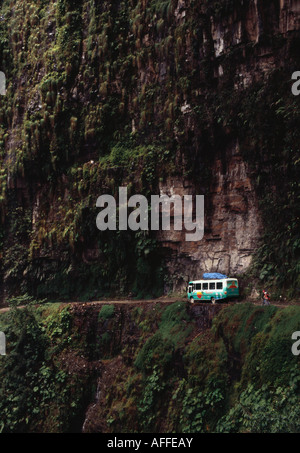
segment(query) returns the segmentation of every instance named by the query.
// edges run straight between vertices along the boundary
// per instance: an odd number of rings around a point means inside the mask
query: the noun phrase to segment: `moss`
[[[244,356],[248,352],[248,348],[251,343],[253,337],[260,332],[273,317],[278,309],[275,306],[261,307],[254,306],[253,304],[247,303],[248,304],[236,305],[223,312],[219,318],[219,324],[215,323],[213,327],[216,332],[217,337],[221,337],[226,342],[230,343],[232,346],[234,351]]]
[[[158,331],[148,339],[143,347],[139,352],[135,361],[135,366],[146,373],[150,371],[156,363],[158,368],[168,374],[170,373],[172,360],[173,360],[177,350],[183,345],[185,340],[191,332],[192,328],[191,326],[187,326],[186,330],[181,327],[191,320],[186,310],[186,303],[176,302],[176,303],[169,305],[162,313],[160,322],[158,326]]]
[[[104,305],[101,309],[98,316],[98,320],[100,321],[109,319],[112,317],[113,317],[115,309],[114,305]]]
[[[251,381],[255,384],[261,385],[264,383],[269,383],[276,382],[280,385],[288,385],[290,374],[293,369],[297,364],[296,357],[291,355],[290,351],[291,347],[291,333],[297,330],[299,324],[298,319],[298,307],[288,307],[287,310],[278,310],[262,332],[255,337],[248,354],[243,373],[243,383]]]

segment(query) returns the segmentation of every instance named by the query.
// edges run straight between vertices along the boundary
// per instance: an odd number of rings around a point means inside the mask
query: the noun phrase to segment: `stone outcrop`
[[[203,272],[220,272],[232,275],[240,274],[248,269],[260,238],[262,227],[258,206],[258,199],[253,186],[254,175],[249,169],[240,152],[238,140],[234,141],[216,153],[212,169],[212,178],[208,192],[205,197],[205,237],[198,243],[185,241],[185,232],[172,231],[159,233],[159,239],[165,248],[172,251],[168,266],[174,281],[170,283],[170,288],[181,289],[185,286],[188,279],[200,278]],[[243,3],[231,12],[218,16],[212,16],[210,31],[203,30],[203,46],[202,51],[205,56],[205,46],[211,39],[213,43],[215,62],[215,76],[221,84],[224,75],[223,58],[235,49],[242,48],[245,56],[247,46],[252,45],[253,51],[247,57],[235,62],[235,66],[231,68],[235,90],[243,90],[253,83],[266,78],[275,69],[280,65],[279,58],[269,41],[265,42],[265,36],[276,35],[283,38],[299,29],[300,5],[299,1],[283,0],[276,2],[253,0]],[[169,195],[173,193],[181,195],[188,194],[196,195],[195,187],[192,182],[180,179],[173,179],[161,184],[161,192]],[[177,20],[184,20],[184,2],[180,1],[175,12]],[[193,106],[186,102],[180,110],[186,115],[186,122],[193,128],[188,118]]]
[[[173,251],[168,263],[170,274],[174,276],[174,289],[181,289],[189,279],[201,278],[202,272],[219,272],[231,275],[241,273],[249,267],[252,256],[260,236],[261,224],[258,208],[258,202],[251,180],[248,168],[240,153],[238,144],[234,143],[226,151],[225,156],[216,158],[212,172],[213,176],[208,194],[205,198],[205,228],[203,240],[196,242],[189,242],[185,240],[186,231],[175,231],[174,227],[169,231],[160,231],[159,239],[164,247]],[[177,194],[181,196],[188,195],[196,195],[191,181],[170,180],[161,185],[161,193],[168,195]]]

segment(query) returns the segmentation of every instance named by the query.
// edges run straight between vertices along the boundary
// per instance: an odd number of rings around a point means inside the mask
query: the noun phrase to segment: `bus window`
[[[190,294],[192,291],[192,286],[189,286],[188,291]]]
[[[209,282],[209,288],[210,290],[214,290],[215,288],[215,282],[211,282],[210,284]]]
[[[203,283],[203,285],[202,289],[204,290],[208,290],[208,283]]]
[[[216,289],[218,290],[222,290],[223,288],[223,283],[221,282],[217,282]]]
[[[201,290],[201,283],[196,283],[195,288],[197,290]]]

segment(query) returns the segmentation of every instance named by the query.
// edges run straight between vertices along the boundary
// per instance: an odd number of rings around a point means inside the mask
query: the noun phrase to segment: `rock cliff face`
[[[197,242],[189,242],[185,240],[186,231],[180,232],[173,230],[160,232],[158,238],[164,247],[170,248],[173,252],[168,262],[170,275],[177,275],[172,289],[182,289],[188,280],[201,278],[202,272],[208,272],[212,270],[230,275],[243,273],[250,266],[253,253],[256,248],[260,237],[261,223],[256,195],[249,174],[248,166],[243,159],[237,144],[222,152],[222,158],[216,156],[212,169],[212,179],[209,186],[209,191],[205,199],[205,227],[204,238]],[[195,190],[191,182],[174,179],[161,186],[161,194],[177,194],[181,196],[194,194]]]
[[[168,265],[171,274],[177,277],[173,288],[181,289],[188,279],[199,278],[202,272],[216,271],[231,274],[240,274],[249,268],[254,253],[258,245],[262,229],[261,219],[258,207],[258,198],[252,181],[255,176],[241,155],[238,139],[233,140],[229,143],[216,148],[212,165],[211,178],[205,201],[206,220],[205,225],[205,235],[203,241],[196,243],[189,243],[184,240],[184,233],[173,232],[160,232],[159,239],[164,247],[168,247],[174,251]],[[283,63],[273,46],[263,40],[266,35],[279,35],[284,39],[288,33],[297,31],[300,27],[299,2],[293,1],[268,2],[252,1],[248,2],[240,2],[228,13],[222,14],[217,17],[211,16],[211,27],[207,30],[203,30],[201,54],[205,56],[205,44],[212,43],[214,51],[214,74],[217,84],[222,86],[223,70],[223,58],[235,48],[239,48],[243,57],[230,68],[234,90],[242,90],[259,80],[268,79],[268,74]],[[162,194],[195,194],[195,186],[192,181],[177,178],[168,181],[160,187]],[[184,1],[179,1],[175,14],[176,19],[184,22],[188,7]],[[187,103],[180,108],[188,117],[192,106]],[[249,45],[252,46],[252,51],[248,52]]]
[[[207,1],[189,0],[95,2],[63,0],[35,3],[18,0],[12,9],[6,0],[1,7],[1,45],[2,69],[7,75],[7,95],[1,98],[1,208],[3,224],[1,238],[3,284],[8,293],[26,292],[41,296],[66,297],[83,294],[86,287],[89,298],[108,291],[111,281],[120,292],[156,287],[163,279],[162,262],[168,272],[165,289],[183,289],[189,278],[196,278],[207,270],[239,275],[248,269],[259,246],[278,234],[277,241],[285,245],[289,240],[291,259],[298,259],[294,252],[299,201],[294,186],[298,180],[297,116],[298,106],[290,91],[291,74],[299,68],[299,2],[284,0]],[[103,193],[118,194],[118,186],[127,186],[130,194],[205,195],[205,236],[200,242],[186,242],[184,231],[115,234],[107,235],[98,231],[95,226],[97,197]],[[261,276],[285,275],[287,271],[274,264],[282,261],[274,242],[263,249]],[[268,224],[268,210],[271,206],[277,220]],[[278,215],[284,205],[288,215]],[[287,236],[287,224],[292,225]]]

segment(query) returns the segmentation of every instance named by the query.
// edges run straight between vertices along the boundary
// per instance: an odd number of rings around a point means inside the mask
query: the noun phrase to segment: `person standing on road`
[[[267,291],[263,290],[262,295],[262,305],[270,305],[270,296]]]

